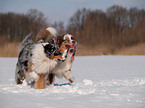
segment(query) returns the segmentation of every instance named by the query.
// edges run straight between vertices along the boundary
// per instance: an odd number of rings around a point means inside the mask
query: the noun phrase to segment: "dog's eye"
[[[71,40],[75,40],[75,38],[73,37],[71,37]]]
[[[62,40],[63,43],[65,40]]]

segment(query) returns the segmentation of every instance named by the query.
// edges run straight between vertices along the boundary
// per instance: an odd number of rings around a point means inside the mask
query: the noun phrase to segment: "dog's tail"
[[[18,48],[19,49],[19,53],[26,45],[30,44],[33,44],[34,43],[32,37],[33,39],[33,33],[31,31],[30,35],[29,33],[20,44]]]
[[[52,36],[56,37],[57,35],[57,30],[56,29],[52,27],[49,27],[45,29],[48,30]]]

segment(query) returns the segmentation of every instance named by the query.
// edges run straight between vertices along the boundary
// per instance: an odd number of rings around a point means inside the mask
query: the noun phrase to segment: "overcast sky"
[[[132,7],[136,7],[140,9],[145,9],[145,0],[0,0],[0,12],[10,12],[8,11],[19,13],[25,13],[30,9],[36,9],[42,12],[43,12],[44,16],[47,17],[47,20],[52,23],[55,21],[63,21],[66,25],[68,22],[70,17],[79,9],[85,8],[94,10],[95,9],[99,9],[104,11],[108,8],[113,5],[120,5],[127,8],[128,9]]]

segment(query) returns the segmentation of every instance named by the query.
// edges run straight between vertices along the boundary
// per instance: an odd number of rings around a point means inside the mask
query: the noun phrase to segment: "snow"
[[[17,60],[17,58],[0,58],[0,108],[68,108],[66,107],[73,108],[145,108],[145,56],[85,56],[81,57],[81,56],[75,58],[72,69],[72,73],[74,76],[75,82],[71,85],[67,80],[63,79],[56,79],[55,86],[49,86],[42,90],[35,89],[30,87],[25,84],[21,85],[16,85],[14,76],[15,72],[15,68]]]

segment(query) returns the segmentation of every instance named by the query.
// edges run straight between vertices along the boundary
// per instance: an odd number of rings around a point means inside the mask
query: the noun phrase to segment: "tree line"
[[[15,40],[19,41],[25,37],[28,33],[33,32],[35,36],[39,31],[41,29],[45,27],[52,26],[56,28],[59,32],[59,34],[62,34],[67,32],[72,34],[75,36],[79,43],[85,46],[94,46],[100,44],[112,46],[119,48],[125,46],[131,46],[140,43],[144,43],[145,41],[145,10],[143,9],[133,8],[127,9],[121,6],[115,5],[107,9],[105,12],[101,10],[96,9],[96,10],[85,9],[85,8],[77,10],[74,14],[70,19],[67,26],[65,28],[63,22],[55,22],[54,24],[50,24],[47,20],[47,18],[45,18],[43,13],[35,9],[31,9],[25,14],[17,14],[12,12],[6,13],[0,13],[0,36],[4,36],[8,39],[13,41],[14,40]],[[113,54],[113,49],[112,52]]]
[[[79,42],[80,42],[85,45],[96,45],[101,44],[108,45],[120,48],[121,47],[127,46],[131,46],[140,43],[144,43],[145,41],[145,10],[143,9],[139,10],[138,8],[133,8],[127,9],[121,6],[119,6],[115,5],[107,9],[106,12],[104,12],[100,10],[96,10],[84,9],[86,8],[77,11],[70,19],[69,23],[67,27],[68,31],[75,35]]]
[[[39,31],[43,28],[50,26],[53,26],[59,30],[60,32],[61,33],[64,27],[63,28],[63,23],[61,22],[56,22],[53,24],[51,24],[47,22],[47,18],[45,18],[43,13],[35,9],[31,9],[25,14],[19,14],[11,12],[5,13],[0,13],[0,36],[4,37],[11,41],[15,40],[16,41],[21,41],[28,33],[33,32],[34,36],[36,36]],[[62,29],[59,29],[60,28]]]

